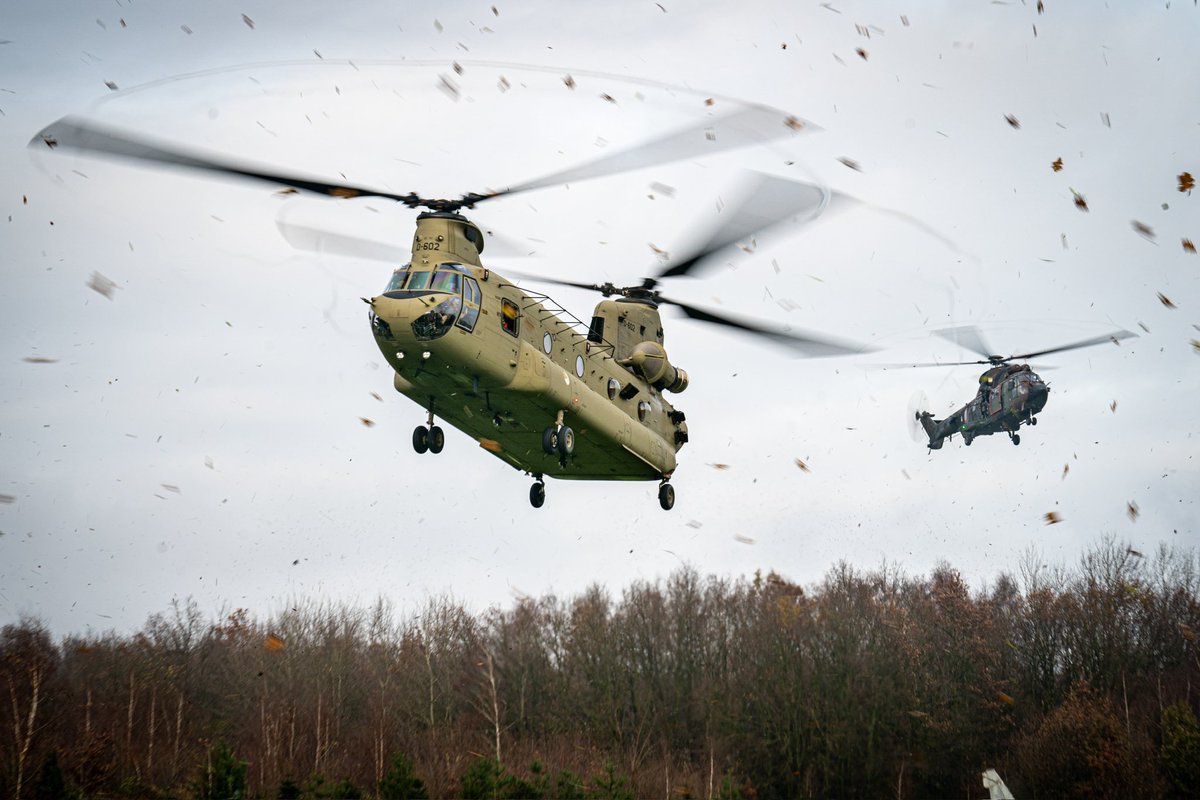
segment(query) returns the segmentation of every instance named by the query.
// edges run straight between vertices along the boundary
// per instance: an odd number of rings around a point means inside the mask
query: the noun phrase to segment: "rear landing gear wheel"
[[[974,437],[968,434],[963,434],[964,446],[971,446]]]
[[[1035,417],[1031,416],[1029,422],[1029,424],[1033,425],[1037,425],[1039,420]]]
[[[542,438],[542,445],[545,453],[553,455],[558,453],[559,441],[559,434],[558,429],[554,426],[549,426],[543,431]]]
[[[660,505],[663,510],[672,510],[675,500],[675,492],[672,486],[668,483],[664,483],[660,485],[658,495]]]
[[[531,505],[535,508],[541,508],[545,501],[545,486],[543,482],[537,480],[530,488],[529,497]]]
[[[419,426],[414,429],[412,437],[412,442],[414,450],[419,454],[423,454],[430,449],[429,429],[423,426]]]
[[[561,458],[565,459],[573,453],[575,440],[573,431],[570,427],[564,426],[557,432],[557,451]]]
[[[430,452],[436,454],[441,452],[444,446],[444,432],[439,426],[434,426],[429,429],[428,436],[428,447]]]

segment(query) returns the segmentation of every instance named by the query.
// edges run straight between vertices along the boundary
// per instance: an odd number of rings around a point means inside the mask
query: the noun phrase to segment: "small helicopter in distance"
[[[1006,432],[1014,445],[1020,445],[1019,427],[1024,424],[1037,425],[1037,414],[1042,411],[1048,399],[1049,385],[1026,363],[1009,363],[1041,356],[1110,342],[1115,344],[1136,334],[1123,330],[1057,347],[1020,354],[1001,356],[993,354],[976,326],[962,326],[933,332],[983,356],[984,360],[909,364],[905,366],[918,367],[987,364],[991,367],[979,376],[979,393],[968,403],[940,421],[929,411],[917,409],[913,415],[928,437],[928,450],[940,450],[945,439],[960,434],[968,447],[976,437]]]
[[[825,188],[779,176],[758,175],[756,189],[737,207],[726,207],[720,225],[685,257],[658,268],[636,285],[592,284],[540,277],[536,280],[598,291],[604,296],[585,325],[544,295],[527,290],[481,263],[486,240],[483,230],[460,212],[494,198],[694,157],[747,144],[746,137],[720,135],[726,129],[750,130],[758,141],[793,134],[806,124],[770,107],[751,105],[584,164],[508,188],[449,199],[428,198],[305,177],[155,141],[78,117],[61,118],[32,138],[28,146],[58,148],[281,185],[288,189],[339,198],[372,197],[393,200],[418,212],[409,262],[395,268],[383,292],[365,300],[374,340],[394,373],[393,387],[426,410],[425,423],[414,429],[411,443],[416,453],[441,453],[446,439],[438,418],[469,435],[486,450],[535,479],[528,496],[533,507],[544,505],[546,477],[587,480],[657,480],[659,505],[669,511],[676,500],[670,480],[677,466],[676,453],[690,438],[683,413],[666,400],[665,393],[681,393],[689,384],[688,374],[668,361],[659,306],[674,305],[691,319],[770,339],[806,356],[855,354],[869,349],[856,344],[726,316],[662,295],[657,286],[662,279],[686,275],[715,253],[773,224],[807,212],[807,222],[841,196]]]

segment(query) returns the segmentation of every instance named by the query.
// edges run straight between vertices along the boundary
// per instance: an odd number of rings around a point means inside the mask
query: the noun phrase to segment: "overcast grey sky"
[[[301,598],[367,603],[382,594],[408,609],[446,592],[478,609],[549,591],[570,595],[596,580],[614,590],[687,564],[730,577],[771,569],[806,583],[841,559],[866,569],[888,561],[922,573],[944,558],[979,586],[1035,548],[1044,562],[1070,562],[1105,534],[1148,548],[1197,545],[1200,417],[1200,260],[1182,241],[1200,242],[1200,196],[1178,192],[1178,174],[1200,174],[1200,13],[1194,3],[1031,2],[900,2],[322,3],[9,2],[0,16],[0,241],[0,623],[35,614],[60,631],[134,629],[176,597],[195,597],[210,614],[244,606],[263,616]],[[651,246],[676,248],[735,191],[742,166],[822,182],[863,202],[670,286],[672,295],[750,317],[870,343],[884,352],[852,359],[800,361],[775,348],[669,317],[665,345],[693,382],[675,404],[687,413],[692,440],[679,454],[676,509],[660,511],[653,484],[549,482],[545,508],[528,507],[528,480],[453,430],[441,455],[416,456],[408,438],[425,413],[393,390],[358,298],[379,293],[390,265],[293,250],[276,231],[279,218],[314,220],[406,244],[414,214],[376,204],[277,198],[270,188],[26,149],[28,139],[63,114],[83,114],[284,168],[402,191],[454,194],[525,180],[704,117],[706,96],[767,104],[812,121],[822,129],[703,162],[686,162],[523,196],[478,209],[477,220],[537,257],[484,262],[579,281],[636,282],[654,262]],[[1139,339],[1050,357],[1051,401],[1019,448],[996,436],[930,453],[910,437],[905,417],[918,389],[940,416],[972,397],[979,369],[878,370],[872,362],[968,358],[929,330],[978,324],[998,350],[1022,353],[1124,328]],[[528,282],[585,319],[597,297]],[[109,299],[88,286],[95,272],[116,283]]]

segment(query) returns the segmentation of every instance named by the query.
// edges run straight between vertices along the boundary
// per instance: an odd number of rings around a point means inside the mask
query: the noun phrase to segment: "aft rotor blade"
[[[884,369],[896,369],[919,368],[973,365],[988,365],[992,362],[984,360],[976,360],[974,361],[963,361],[953,362],[949,361],[931,362],[903,362],[874,364],[869,366]]]
[[[686,127],[637,146],[613,153],[583,164],[494,192],[464,196],[463,201],[469,207],[480,201],[547,187],[632,171],[646,167],[712,154],[751,144],[757,144],[806,130],[817,130],[815,125],[766,106],[752,105],[725,115]]]
[[[1112,333],[1049,349],[1010,356],[1008,360],[1022,360],[1060,352],[1083,348],[1110,342],[1116,345],[1121,339],[1136,338],[1137,334],[1123,329]]]
[[[679,301],[659,296],[656,302],[674,305],[680,308],[688,317],[696,320],[720,325],[767,338],[794,349],[798,354],[809,357],[822,357],[859,354],[873,351],[868,346],[807,333],[779,328],[771,328],[739,320],[707,310]]]
[[[658,271],[656,278],[673,277],[688,274],[714,253],[732,244],[745,241],[790,219],[801,225],[814,221],[827,211],[845,208],[854,202],[853,198],[822,186],[779,176],[754,173],[754,177],[742,189],[743,200],[731,209],[726,207],[720,224],[699,247],[698,252],[685,260]]]
[[[378,197],[394,200],[414,208],[420,200],[414,194],[401,195],[346,183],[332,183],[309,177],[279,172],[154,141],[74,116],[67,116],[52,124],[30,140],[29,147],[42,147],[71,149],[90,155],[109,156],[228,175],[285,186],[302,191],[342,198],[357,197]]]

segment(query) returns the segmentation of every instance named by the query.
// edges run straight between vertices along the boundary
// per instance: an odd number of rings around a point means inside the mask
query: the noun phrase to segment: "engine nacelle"
[[[643,341],[634,347],[629,357],[618,362],[622,365],[635,371],[657,389],[679,393],[688,387],[688,377],[685,371],[671,365],[662,345],[652,341]]]

